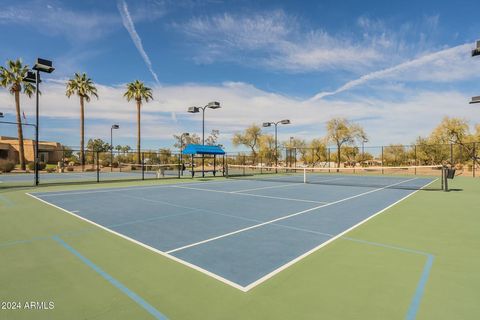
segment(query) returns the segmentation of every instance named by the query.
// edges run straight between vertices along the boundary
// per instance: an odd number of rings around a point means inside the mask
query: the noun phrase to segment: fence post
[[[414,145],[414,159],[415,171],[415,175],[417,175],[417,170],[416,166],[418,165],[417,158],[417,147],[418,146]]]
[[[141,164],[142,176],[142,180],[146,179],[145,178],[145,169],[144,156],[144,152],[142,152],[141,155]]]
[[[298,167],[297,166],[297,149],[295,146],[294,151],[294,168]]]
[[[181,160],[181,154],[177,156],[179,166],[178,164],[178,177],[180,180],[181,176],[181,171],[183,174],[183,162]]]
[[[476,144],[474,141],[473,146],[473,155],[472,160],[473,158],[472,169],[473,176],[475,179],[476,168],[475,170],[477,158],[476,153]]]
[[[381,146],[381,162],[382,170],[382,174],[384,174],[384,167],[383,169],[384,165],[384,146]]]
[[[453,160],[454,162],[453,157],[453,143],[451,143],[450,146],[450,162],[452,166],[454,165]]]
[[[100,175],[99,158],[99,151],[96,151],[96,163],[97,183],[100,182]]]
[[[328,166],[329,170],[328,172],[330,173],[330,155],[331,151],[330,148],[328,148],[327,157]]]

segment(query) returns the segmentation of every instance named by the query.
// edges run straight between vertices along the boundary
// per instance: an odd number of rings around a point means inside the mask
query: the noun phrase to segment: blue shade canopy
[[[203,154],[216,155],[223,155],[226,153],[225,152],[222,148],[218,147],[220,146],[210,145],[189,144],[188,144],[183,151],[182,154],[189,155]]]

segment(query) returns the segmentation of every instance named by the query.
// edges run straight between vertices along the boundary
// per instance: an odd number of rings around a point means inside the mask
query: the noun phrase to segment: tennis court
[[[435,178],[416,176],[361,177],[362,185],[355,181],[358,177],[343,176],[341,185],[328,184],[329,179],[339,179],[325,176],[324,183],[303,183],[249,179],[225,179],[209,182],[181,183],[166,185],[32,193],[32,196],[170,258],[209,275],[242,291],[247,291],[267,280],[294,263],[419,190],[437,182]]]

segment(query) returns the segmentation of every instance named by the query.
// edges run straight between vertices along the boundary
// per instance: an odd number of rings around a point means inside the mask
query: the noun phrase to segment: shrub
[[[39,170],[44,170],[46,167],[46,163],[42,162],[39,162],[38,166]],[[34,170],[35,168],[34,162],[30,162],[27,164],[27,168],[30,170]]]
[[[110,165],[110,160],[104,159],[105,160],[101,160],[101,165],[104,167],[109,167]]]
[[[45,170],[49,173],[52,173],[56,171],[57,170],[53,167],[49,167]]]
[[[7,173],[12,171],[15,167],[15,163],[11,161],[7,160],[0,160],[0,172]]]
[[[118,168],[119,167],[119,163],[116,161],[115,160],[112,164],[113,169],[114,168]]]
[[[97,170],[94,168],[85,168],[85,172],[94,172]]]
[[[66,171],[73,172],[74,171],[74,167],[72,166],[70,166],[66,168],[68,170]]]

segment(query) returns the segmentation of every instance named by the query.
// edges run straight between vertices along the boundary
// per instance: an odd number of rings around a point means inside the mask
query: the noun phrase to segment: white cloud
[[[159,84],[159,80],[157,75],[153,69],[152,63],[143,46],[142,41],[136,30],[127,5],[124,0],[120,0],[116,3],[118,4],[118,9],[121,15],[123,24],[130,36],[134,44],[141,56],[150,72],[155,80],[157,84]]]
[[[471,44],[464,44],[458,46],[427,54],[415,59],[399,64],[395,66],[366,74],[356,79],[346,83],[334,91],[326,92],[321,92],[313,96],[310,100],[314,101],[349,90],[375,80],[388,79],[411,82],[419,81],[438,82],[451,82],[468,79],[477,76],[480,71],[480,65],[474,62],[469,55],[471,48]]]
[[[221,143],[230,147],[230,138],[233,133],[244,129],[251,124],[287,118],[291,119],[292,125],[282,127],[279,131],[279,139],[286,140],[290,135],[310,139],[324,135],[324,122],[335,116],[346,117],[363,125],[370,137],[370,144],[407,143],[413,142],[417,136],[427,134],[447,115],[467,118],[474,123],[480,123],[480,109],[471,107],[467,102],[469,97],[458,91],[447,91],[439,92],[424,90],[418,90],[409,94],[401,101],[391,97],[351,99],[346,100],[333,98],[328,101],[305,101],[261,90],[245,83],[225,83],[219,86],[194,85],[158,86],[154,88],[154,96],[162,99],[145,104],[142,109],[142,129],[143,137],[156,147],[173,145],[171,136],[180,132],[189,132],[201,134],[201,114],[190,114],[185,111],[188,106],[205,104],[215,99],[222,103],[222,109],[206,111],[206,132],[218,128],[221,132]],[[134,141],[136,121],[135,105],[124,100],[123,95],[124,87],[98,85],[100,100],[93,100],[87,104],[85,110],[88,137],[109,137],[109,128],[112,123],[119,123],[122,129],[115,133],[118,140]],[[74,97],[67,99],[64,92],[65,88],[63,83],[45,82],[42,88],[41,106],[42,122],[44,126],[50,123],[47,117],[53,119],[65,119],[57,127],[49,127],[49,135],[58,138],[73,139],[74,144],[77,140],[78,130],[74,129],[68,134],[64,133],[71,122],[75,124],[79,116],[79,105],[78,98]],[[3,111],[10,115],[14,113],[13,98],[5,89],[0,94],[0,105],[7,106]],[[22,106],[29,118],[34,116],[34,99],[27,100],[22,94]],[[170,116],[170,112],[176,112],[179,122],[173,122]]]
[[[347,32],[338,31],[334,34],[321,28],[315,29],[308,28],[309,23],[295,16],[290,15],[281,10],[246,14],[232,14],[226,13],[209,17],[195,17],[183,24],[174,24],[174,27],[193,39],[196,43],[195,60],[201,63],[212,63],[219,60],[294,72],[307,72],[329,70],[344,70],[357,73],[362,73],[375,67],[391,65],[405,60],[405,57],[413,56],[433,47],[432,38],[439,20],[438,16],[426,17],[418,24],[405,23],[389,28],[384,21],[360,17],[357,21],[358,28]]]

